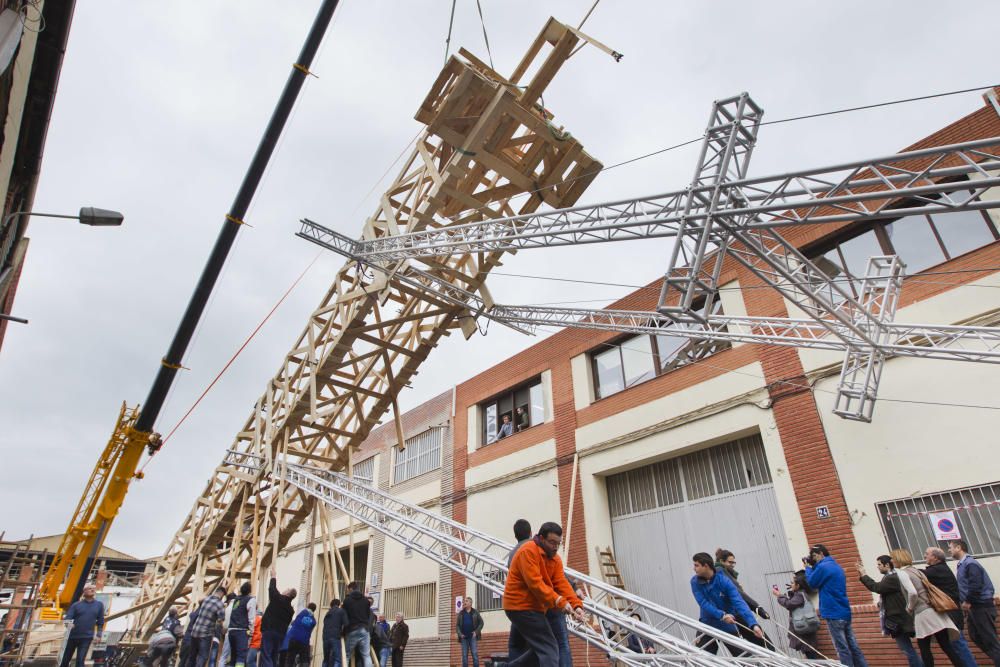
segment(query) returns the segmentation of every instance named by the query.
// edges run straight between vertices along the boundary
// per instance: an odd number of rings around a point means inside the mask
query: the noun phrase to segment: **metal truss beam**
[[[998,208],[1000,202],[978,198],[987,190],[1000,184],[1000,136],[825,167],[724,183],[720,189],[725,193],[741,192],[744,204],[725,209],[727,217],[747,219],[740,229],[768,229],[820,223],[838,223],[901,217],[916,214],[930,214]],[[379,262],[498,250],[517,250],[677,236],[682,220],[705,220],[709,214],[705,207],[691,204],[696,197],[704,197],[707,187],[700,187],[661,194],[430,229],[369,240],[357,240],[334,231],[329,241],[351,255]],[[952,196],[957,187],[973,192],[971,196]],[[956,185],[955,179],[966,177],[974,178]]]
[[[834,661],[820,663],[788,657],[726,634],[660,605],[581,573],[567,569],[567,576],[580,582],[587,592],[584,605],[590,619],[588,623],[569,622],[570,632],[628,667],[647,665],[666,666],[715,667],[725,665],[761,665],[771,667],[801,667],[807,664],[838,664]],[[502,594],[507,570],[506,557],[513,545],[338,473],[278,460],[273,475],[330,507],[346,514],[491,591]],[[638,655],[629,651],[616,637],[626,637],[630,632],[640,636],[657,650],[654,654]],[[693,644],[699,634],[724,640],[719,656],[708,653]],[[237,455],[230,458],[230,464],[256,469],[263,465],[263,459]],[[643,620],[631,618],[632,612],[638,612]],[[742,657],[734,657],[732,653],[743,653]],[[622,611],[624,602],[629,611]]]

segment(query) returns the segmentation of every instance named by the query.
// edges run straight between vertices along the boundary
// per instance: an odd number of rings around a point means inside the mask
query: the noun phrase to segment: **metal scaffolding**
[[[297,235],[382,272],[391,268],[394,279],[412,281],[450,304],[460,300],[473,314],[505,324],[531,328],[547,325],[686,336],[704,340],[762,343],[844,351],[834,413],[847,419],[870,422],[885,359],[891,355],[997,363],[1000,327],[893,323],[906,267],[898,257],[871,257],[856,290],[813,261],[782,234],[782,229],[809,224],[858,222],[937,212],[952,212],[998,208],[1000,201],[982,197],[990,188],[1000,185],[1000,138],[978,140],[769,177],[747,179],[746,172],[764,111],[745,94],[714,103],[694,177],[689,188],[671,193],[360,240],[352,239],[307,219]],[[422,263],[432,268],[438,257],[461,253],[538,248],[663,237],[675,237],[656,312],[547,308],[494,304],[471,291],[447,284],[414,265]],[[704,306],[716,297],[723,263],[732,258],[806,315],[808,319],[713,316]]]
[[[225,464],[257,473],[268,472],[273,480],[288,484],[331,508],[342,512],[491,591],[502,594],[507,570],[507,557],[513,545],[337,472],[278,460],[270,472],[263,457],[232,452]],[[807,661],[786,656],[743,640],[600,580],[567,568],[566,575],[585,589],[584,608],[589,617],[588,623],[569,622],[570,632],[621,664],[636,667],[643,665],[706,667],[729,665],[788,667],[822,664],[835,665],[837,661]],[[630,633],[640,637],[656,650],[651,654],[634,654],[622,642]],[[699,637],[718,639],[719,655],[713,655],[694,644]],[[629,612],[623,612],[613,598],[627,601]],[[631,617],[632,613],[639,613],[641,621]]]

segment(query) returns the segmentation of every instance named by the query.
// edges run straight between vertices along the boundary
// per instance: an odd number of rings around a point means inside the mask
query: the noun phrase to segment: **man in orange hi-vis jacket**
[[[511,563],[504,590],[503,607],[511,623],[511,642],[523,652],[509,663],[508,667],[537,664],[541,667],[559,667],[559,649],[545,615],[551,609],[559,609],[568,614],[573,613],[580,622],[585,620],[582,604],[564,575],[562,561],[557,553],[562,537],[562,529],[556,522],[545,522],[540,528],[538,534],[519,548]]]

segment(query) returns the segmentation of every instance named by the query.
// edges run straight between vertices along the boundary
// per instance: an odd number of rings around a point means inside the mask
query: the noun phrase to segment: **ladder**
[[[601,577],[606,583],[615,588],[625,591],[625,584],[610,546],[603,549],[595,545],[595,550],[597,554]],[[608,596],[608,602],[620,612],[629,617],[637,611],[633,604],[625,597],[613,593]],[[612,638],[623,642],[627,640],[627,635],[620,632],[615,632]]]
[[[4,623],[0,624],[0,664],[22,664],[27,646],[27,640],[33,621],[33,613],[38,603],[38,590],[46,552],[39,557],[30,552],[32,537],[23,542],[15,543],[14,548],[0,573],[0,591],[9,591],[11,597],[8,603],[0,604],[0,618],[4,618]],[[31,568],[30,576],[24,577],[25,568]]]
[[[838,665],[834,662],[807,661],[768,650],[700,623],[675,611],[600,580],[567,568],[566,576],[577,581],[585,589],[584,609],[599,628],[570,619],[569,631],[623,665],[637,667],[644,665],[698,667],[729,665],[779,667],[805,667],[819,664]],[[512,544],[356,481],[338,472],[277,460],[272,474],[328,506],[346,514],[457,573],[497,593],[503,593],[502,577],[496,576],[507,572],[506,559]],[[265,465],[262,457],[231,451],[227,460],[228,465],[262,471]],[[655,654],[636,654],[628,650],[624,642],[628,634],[636,634],[656,648]],[[719,639],[719,656],[712,655],[694,644],[698,634]],[[621,608],[622,600],[632,612],[624,613]],[[640,613],[641,620],[630,618],[630,613]]]

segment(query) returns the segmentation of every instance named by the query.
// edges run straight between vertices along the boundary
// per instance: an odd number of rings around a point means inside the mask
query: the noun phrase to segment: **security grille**
[[[492,591],[482,584],[476,583],[476,596],[474,600],[474,606],[480,611],[490,611],[502,609],[502,596]],[[501,571],[494,571],[487,573],[488,577],[502,586],[505,582],[505,574]]]
[[[395,458],[393,483],[396,484],[436,469],[440,467],[441,456],[442,428],[432,428],[406,440],[404,449],[395,448]]]
[[[931,514],[946,511],[953,511],[960,537],[968,543],[972,554],[976,556],[988,556],[1000,554],[1000,482],[878,503],[876,507],[887,543],[891,549],[904,548],[910,551],[916,561],[922,562],[924,551],[928,546],[943,546],[947,543],[935,540]]]
[[[397,612],[402,612],[407,619],[436,616],[436,583],[432,582],[413,586],[384,590],[384,608],[388,616],[393,615]]]
[[[759,435],[753,435],[707,449],[607,477],[607,484],[611,516],[617,517],[736,491],[747,488],[768,484],[772,481],[762,441]]]
[[[374,485],[374,467],[375,457],[373,456],[363,461],[358,463],[353,466],[353,476],[360,482],[370,485]]]

